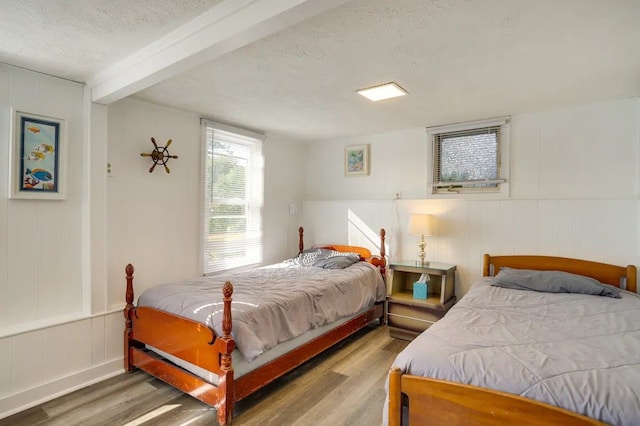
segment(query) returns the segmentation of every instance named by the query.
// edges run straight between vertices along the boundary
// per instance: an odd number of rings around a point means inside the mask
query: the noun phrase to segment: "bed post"
[[[388,408],[388,426],[401,426],[401,416],[402,412],[401,407],[401,370],[397,367],[392,367],[389,373]]]
[[[626,275],[627,279],[626,282],[626,290],[630,291],[634,293],[637,293],[637,273],[636,266],[634,265],[628,265],[626,269]]]
[[[299,254],[304,250],[304,246],[303,239],[304,230],[302,226],[300,226],[298,230],[299,236]]]
[[[490,263],[491,262],[489,254],[484,254],[483,257],[483,277],[489,277],[491,272],[490,269],[491,268]]]
[[[134,312],[134,308],[133,301],[134,297],[133,282],[134,267],[130,264],[125,267],[126,281],[126,305],[124,309],[125,324],[124,337],[124,368],[126,372],[131,372],[135,369],[131,364],[130,360],[131,356],[131,345],[130,343],[132,335],[132,316]]]
[[[380,228],[380,248],[381,263],[380,265],[381,273],[385,278],[386,276],[386,257],[385,240],[386,232],[384,228]]]
[[[222,373],[219,378],[218,390],[219,394],[219,402],[217,408],[217,414],[219,425],[227,425],[231,423],[233,412],[235,395],[234,394],[234,372],[232,364],[232,353],[235,348],[235,344],[231,335],[232,327],[231,307],[233,287],[228,280],[224,285],[223,289],[224,301],[222,327],[223,333],[221,339],[223,343],[222,348],[220,361]]]
[[[380,235],[380,256],[381,258],[379,264],[377,265],[383,278],[385,286],[385,295],[388,291],[387,287],[386,264],[386,257],[385,240],[386,232],[384,228],[381,228],[379,233]],[[379,319],[380,325],[386,325],[386,302],[381,303],[383,307],[381,316]]]

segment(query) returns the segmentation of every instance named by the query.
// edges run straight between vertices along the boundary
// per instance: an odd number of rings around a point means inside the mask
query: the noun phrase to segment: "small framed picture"
[[[65,166],[66,143],[65,138],[65,121],[61,119],[13,110],[13,116],[11,142],[10,181],[10,197],[16,199],[42,199],[59,200],[65,198],[66,173]]]
[[[350,176],[369,175],[369,144],[359,145],[349,146],[345,148],[345,175]]]

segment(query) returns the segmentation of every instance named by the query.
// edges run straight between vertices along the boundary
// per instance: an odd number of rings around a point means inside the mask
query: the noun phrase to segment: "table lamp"
[[[419,244],[419,256],[418,265],[424,265],[425,253],[425,243],[424,236],[433,236],[432,215],[428,214],[415,214],[410,216],[408,231],[410,235],[420,236],[421,238]]]

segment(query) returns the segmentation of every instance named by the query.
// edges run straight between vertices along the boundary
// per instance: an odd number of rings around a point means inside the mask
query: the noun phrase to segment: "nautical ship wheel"
[[[154,137],[151,137],[151,141],[155,147],[151,153],[141,153],[141,156],[146,157],[151,157],[154,163],[149,170],[150,173],[154,171],[155,167],[158,165],[162,165],[167,173],[170,173],[170,169],[167,165],[168,160],[171,158],[177,159],[179,157],[176,155],[170,155],[168,148],[171,144],[173,140],[169,139],[164,147],[159,147],[155,141]]]

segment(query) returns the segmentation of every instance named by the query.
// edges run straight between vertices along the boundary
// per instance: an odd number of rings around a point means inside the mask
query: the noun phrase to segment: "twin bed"
[[[216,408],[219,424],[225,425],[231,422],[235,402],[240,400],[377,319],[384,323],[385,275],[385,230],[380,230],[380,256],[374,255],[366,248],[346,245],[317,246],[304,251],[302,226],[299,230],[299,255],[282,263],[235,273],[227,273],[153,287],[142,294],[134,306],[133,265],[126,266],[127,280],[124,343],[124,362],[126,371],[141,369],[200,400]]]
[[[383,421],[390,426],[432,424],[578,424],[640,425],[640,298],[636,293],[636,269],[574,259],[543,256],[484,256],[483,277],[443,318],[409,344],[395,359],[389,375]],[[134,307],[133,267],[128,265],[125,316],[125,371],[139,368],[216,408],[220,425],[230,424],[235,403],[378,318],[384,323],[385,231],[380,232],[380,256],[372,256],[368,249],[352,246],[324,246],[303,250],[303,228],[299,228],[299,257],[244,273],[201,278],[186,283],[165,285],[143,293]],[[568,278],[558,270],[573,274]]]
[[[388,380],[388,405],[383,419],[391,426],[403,424],[487,424],[591,424],[640,425],[640,299],[636,293],[636,266],[622,267],[580,260],[545,256],[485,256],[482,279],[439,321],[409,344],[394,361]],[[578,276],[550,271],[565,271]],[[600,283],[627,289],[619,290]]]

